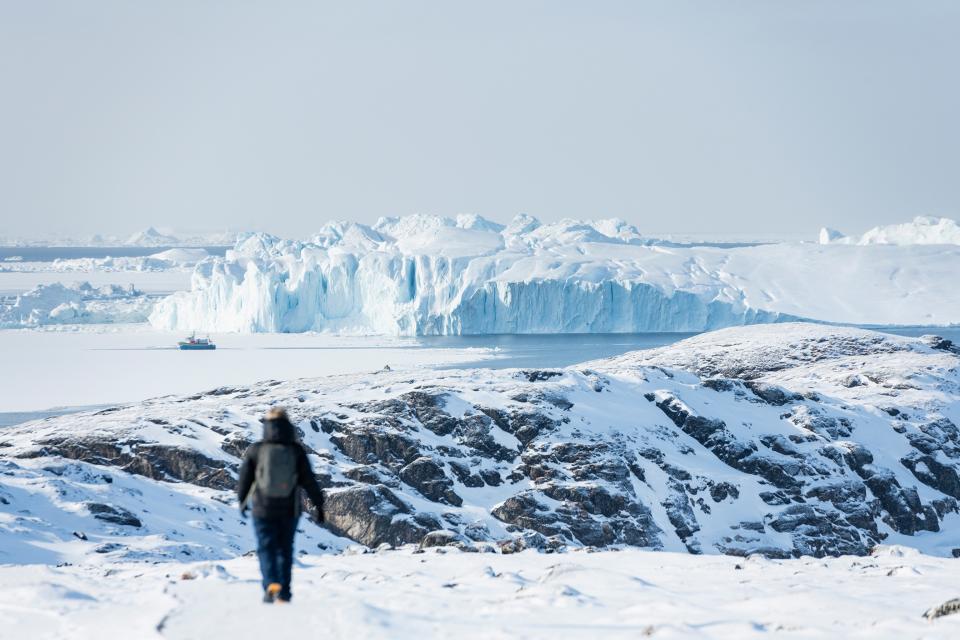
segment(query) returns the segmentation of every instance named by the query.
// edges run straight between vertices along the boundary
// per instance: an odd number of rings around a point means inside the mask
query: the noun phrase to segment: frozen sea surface
[[[143,257],[174,248],[161,246],[154,247],[130,246],[120,247],[0,247],[0,261],[19,258],[29,262],[51,262],[55,260],[69,260],[85,258],[91,258],[96,259],[110,257]],[[206,250],[209,254],[223,256],[229,247],[221,246],[205,246],[200,248]]]
[[[381,370],[387,364],[393,369],[441,366],[493,357],[494,351],[477,346],[451,347],[428,347],[414,340],[377,337],[342,337],[307,334],[211,335],[218,347],[216,351],[180,351],[175,347],[184,334],[152,330],[141,325],[93,326],[77,330],[0,330],[0,353],[4,354],[0,372],[0,425],[64,413],[63,408],[133,402],[156,396],[190,392],[269,379],[289,379]]]
[[[181,352],[175,348],[183,334],[154,330],[141,325],[95,325],[74,330],[67,328],[39,330],[0,330],[0,350],[18,365],[0,367],[0,426],[109,404],[131,402],[161,395],[192,392],[234,384],[246,384],[265,379],[288,379],[381,370],[386,364],[392,368],[417,367],[560,367],[640,349],[667,345],[692,335],[672,333],[527,336],[458,336],[423,338],[351,337],[310,334],[212,334],[218,350],[209,352]]]
[[[180,352],[174,347],[183,334],[154,330],[139,324],[39,330],[0,330],[0,353],[5,354],[5,365],[0,367],[0,426],[175,393],[187,393],[234,384],[246,384],[265,379],[287,379],[380,370],[384,367],[493,368],[558,368],[638,350],[666,346],[695,334],[683,333],[442,336],[411,338],[330,336],[315,334],[213,334],[218,350],[211,352]],[[908,337],[932,333],[960,342],[960,328],[911,327],[882,330]]]
[[[89,271],[64,272],[52,271],[0,272],[0,296],[16,296],[41,285],[56,283],[70,284],[88,282],[95,286],[109,285],[134,286],[137,290],[156,296],[167,295],[174,292],[189,289],[191,272],[187,270],[166,270],[164,271],[130,272]]]

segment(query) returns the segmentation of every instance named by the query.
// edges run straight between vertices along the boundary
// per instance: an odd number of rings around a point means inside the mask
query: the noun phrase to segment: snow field
[[[107,564],[98,565],[0,567],[0,638],[128,639],[235,640],[305,636],[337,639],[476,638],[700,638],[742,640],[757,638],[952,638],[960,634],[960,614],[927,621],[921,614],[957,594],[955,560],[929,557],[901,547],[881,547],[874,556],[820,559],[773,560],[642,551],[496,554],[403,550],[351,555],[301,555],[294,571],[294,602],[286,606],[261,604],[258,568],[254,556],[217,563]]]

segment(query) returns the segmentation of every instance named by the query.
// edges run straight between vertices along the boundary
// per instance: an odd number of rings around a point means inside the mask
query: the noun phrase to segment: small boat
[[[180,350],[216,350],[216,345],[208,338],[196,338],[194,333],[190,337],[183,341],[178,342],[178,346]]]

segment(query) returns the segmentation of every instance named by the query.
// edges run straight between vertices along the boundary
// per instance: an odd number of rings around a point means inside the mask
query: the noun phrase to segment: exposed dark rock
[[[510,497],[491,511],[492,515],[502,521],[526,529],[538,532],[546,536],[561,535],[565,532],[564,527],[558,524],[558,516],[536,500],[532,492],[525,492]]]
[[[551,370],[524,370],[519,373],[530,382],[537,382],[546,381],[556,377],[559,377],[563,375],[563,371]]]
[[[922,505],[917,490],[913,488],[902,488],[893,473],[888,470],[880,470],[864,480],[866,484],[878,499],[886,514],[884,520],[897,532],[912,535],[919,531],[939,531],[939,523],[934,507]]]
[[[778,505],[784,505],[791,504],[792,502],[791,498],[781,491],[769,492],[760,492],[759,496],[766,504],[775,506]]]
[[[709,488],[711,497],[715,502],[721,502],[730,497],[737,499],[740,494],[738,488],[734,485],[728,482],[718,482]]]
[[[931,505],[941,519],[949,513],[956,513],[960,512],[960,502],[959,504],[956,498],[949,497],[942,498],[931,500]]]
[[[499,545],[502,553],[506,554],[515,553],[529,549],[533,549],[541,551],[552,551],[562,549],[565,545],[564,540],[558,536],[554,536],[546,537],[538,532],[530,531],[525,531],[521,535],[507,540],[501,541]]]
[[[554,430],[557,426],[556,422],[544,414],[534,411],[516,411],[509,413],[498,409],[480,408],[482,412],[492,419],[499,428],[513,435],[520,441],[521,445],[525,446],[541,433]]]
[[[806,555],[820,557],[850,554],[855,555],[865,555],[873,544],[873,541],[866,542],[861,538],[860,531],[835,512],[808,505],[792,505],[777,514],[767,522],[774,531],[791,533],[794,541],[794,556]]]
[[[224,461],[210,458],[194,449],[138,441],[116,442],[87,437],[78,439],[64,438],[53,438],[38,443],[40,447],[22,457],[59,456],[98,465],[119,467],[123,471],[163,481],[180,481],[220,490],[233,489],[235,485],[235,478],[231,468]]]
[[[457,421],[453,434],[459,444],[470,448],[471,455],[477,455],[494,459],[494,460],[511,462],[515,460],[518,454],[518,450],[507,448],[499,443],[490,432],[494,429],[499,428],[489,416],[482,413],[465,417]]]
[[[681,429],[715,454],[719,459],[733,468],[765,478],[777,487],[793,489],[801,484],[796,475],[806,471],[794,463],[786,463],[758,454],[756,446],[753,442],[740,442],[727,428],[723,421],[695,415],[675,396],[667,394],[662,398],[657,400],[656,405]]]
[[[492,540],[489,529],[485,523],[481,522],[474,522],[466,525],[463,530],[466,537],[475,542],[480,542]]]
[[[142,522],[133,514],[125,509],[101,503],[87,503],[86,508],[95,518],[109,523],[137,528],[142,527]]]
[[[718,392],[731,392],[738,388],[742,384],[741,382],[725,378],[709,378],[702,381],[703,386]]]
[[[960,612],[960,598],[954,598],[926,611],[923,615],[926,619],[931,620],[942,617],[955,614]]]
[[[230,455],[242,459],[245,452],[251,443],[251,442],[244,434],[235,434],[226,438],[225,438],[221,444],[221,449]]]
[[[485,486],[484,479],[478,474],[473,473],[469,466],[463,463],[455,461],[451,461],[447,464],[458,480],[467,487],[475,488]]]
[[[453,491],[453,482],[447,478],[439,464],[431,458],[425,456],[416,459],[401,469],[398,475],[402,481],[416,489],[427,498],[433,501],[458,506],[462,505],[462,498]]]
[[[125,546],[119,543],[103,543],[94,548],[94,552],[100,554],[105,554],[120,551],[126,548]]]
[[[481,469],[479,473],[481,477],[488,486],[499,486],[503,481],[500,475],[496,470],[490,469]]]
[[[354,461],[361,464],[378,463],[397,468],[414,460],[420,456],[419,443],[413,437],[403,434],[381,429],[368,425],[361,425],[347,432],[330,435],[330,441]]]
[[[601,486],[569,486],[552,484],[543,487],[544,494],[563,503],[553,511],[537,500],[535,492],[525,492],[509,498],[493,509],[492,514],[502,521],[539,532],[547,536],[557,536],[589,546],[603,546],[616,543],[659,548],[659,530],[647,508],[627,495],[614,494]]]
[[[953,498],[960,498],[960,476],[955,466],[942,463],[932,455],[921,455],[914,453],[901,459],[901,463],[912,472],[915,477],[922,482]]]
[[[444,404],[442,393],[428,393],[416,391],[401,395],[399,400],[406,404],[411,414],[426,428],[438,435],[449,435],[458,425],[458,421],[443,410]]]
[[[797,393],[794,393],[775,385],[761,382],[754,380],[744,382],[744,385],[753,392],[753,394],[766,403],[777,406],[781,406],[793,402],[798,402],[803,400],[803,396]]]
[[[414,522],[430,531],[439,529],[443,526],[439,518],[434,513],[421,511],[414,514],[413,518]],[[449,518],[452,514],[443,514]]]
[[[97,418],[83,413],[84,429],[42,430],[43,436],[16,435],[14,456],[51,458],[18,468],[12,457],[0,458],[0,475],[41,474],[70,500],[89,500],[88,486],[121,478],[119,469],[164,481],[182,481],[223,490],[234,489],[236,466],[250,442],[248,417],[269,404],[287,406],[314,459],[323,458],[318,479],[327,490],[326,520],[332,531],[371,546],[422,543],[423,547],[491,541],[491,531],[505,530],[515,538],[503,542],[504,553],[530,547],[550,552],[566,545],[597,547],[626,544],[660,549],[662,529],[675,531],[691,552],[759,553],[773,557],[862,553],[883,541],[887,527],[905,535],[938,530],[941,520],[960,509],[960,430],[942,414],[954,415],[935,399],[916,403],[899,391],[910,388],[936,389],[946,396],[959,392],[954,376],[941,373],[951,356],[901,341],[855,335],[809,340],[800,335],[795,344],[765,346],[745,359],[736,349],[714,349],[701,358],[660,359],[665,367],[646,367],[641,357],[625,356],[623,363],[639,362],[630,375],[644,394],[627,398],[638,404],[636,415],[604,416],[606,394],[621,408],[628,386],[613,373],[531,370],[516,374],[451,375],[450,379],[398,374],[380,375],[372,383],[376,400],[336,397],[325,388],[269,382],[197,396],[203,405],[190,418],[184,399],[151,401],[146,410],[117,409]],[[822,382],[822,392],[776,386],[767,373],[828,357],[905,350],[935,358],[936,365],[900,373],[846,359]],[[108,505],[94,502],[90,512],[104,521],[133,527],[140,504],[125,493],[130,483],[120,483]],[[461,498],[486,500],[485,486],[499,486],[505,500],[490,510],[503,526],[462,506]],[[849,374],[849,384],[866,385],[885,400],[868,406],[840,380]],[[757,505],[759,497],[767,505],[745,521],[716,522]],[[178,442],[179,447],[149,441],[157,431],[167,432],[162,442]],[[217,491],[212,499],[232,505],[228,491]],[[0,505],[12,502],[11,494],[0,489]],[[200,443],[219,442],[221,451],[198,447]],[[87,485],[70,499],[71,483]],[[228,405],[216,407],[219,395],[230,396]],[[689,371],[711,376],[697,381]]]
[[[465,551],[477,551],[469,539],[455,532],[441,529],[429,533],[420,541],[420,548],[423,549],[434,547],[453,547]]]
[[[700,553],[700,546],[696,541],[691,539],[696,532],[700,530],[700,526],[691,507],[689,499],[679,484],[672,482],[671,491],[661,504],[665,509],[668,517],[678,536],[687,546],[688,550],[694,553]]]
[[[326,492],[324,507],[325,525],[335,534],[345,536],[370,547],[376,547],[384,543],[396,546],[411,543],[418,543],[430,530],[417,523],[411,516],[409,507],[385,486],[358,485],[344,490]]]
[[[932,335],[924,335],[919,339],[934,349],[945,351],[956,354],[960,354],[960,345],[957,345],[953,342],[940,336]]]
[[[394,476],[389,476],[385,473],[376,465],[360,465],[344,471],[344,476],[354,481],[369,484],[382,484],[393,487],[399,486],[399,482]]]

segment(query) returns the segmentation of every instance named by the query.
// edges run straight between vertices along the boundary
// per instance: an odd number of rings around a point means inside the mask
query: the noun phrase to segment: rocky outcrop
[[[98,533],[87,524],[108,527],[98,544],[171,525],[151,510],[150,500],[180,500],[179,520],[191,523],[168,533],[171,556],[197,553],[184,540],[202,530],[207,550],[244,549],[250,534],[237,520],[232,493],[236,469],[245,448],[259,437],[258,417],[265,406],[280,404],[290,409],[326,493],[325,526],[336,535],[369,546],[410,544],[475,547],[495,542],[502,551],[619,546],[777,557],[864,554],[892,534],[940,549],[960,523],[960,431],[951,420],[960,405],[960,357],[941,344],[828,327],[787,326],[699,337],[673,347],[565,370],[389,372],[316,381],[268,382],[92,414],[79,414],[5,429],[0,437],[3,478],[22,478],[24,489],[0,491],[0,501],[21,510],[22,494],[41,484],[83,520],[64,527],[66,538],[81,527],[93,543]],[[127,479],[103,498],[102,487],[119,477]],[[335,545],[320,534],[317,545]]]
[[[86,506],[88,511],[97,519],[106,522],[123,526],[138,528],[142,526],[141,521],[129,511],[125,509],[101,503],[88,503]]]
[[[236,485],[235,475],[236,465],[209,457],[196,450],[181,446],[172,446],[138,440],[116,442],[94,436],[83,436],[78,438],[60,437],[45,439],[38,442],[37,446],[22,454],[21,457],[59,456],[98,465],[115,466],[126,472],[147,477],[156,480],[179,481],[215,489],[230,490]]]
[[[411,543],[419,543],[430,530],[416,521],[409,507],[385,486],[355,486],[346,489],[326,492],[324,514],[325,524],[332,532],[371,547],[376,547],[384,543],[395,546]]]
[[[433,501],[456,506],[460,506],[463,501],[453,490],[453,482],[447,477],[439,464],[430,457],[420,457],[403,467],[399,473],[400,479],[407,484],[416,489],[427,498]]]

